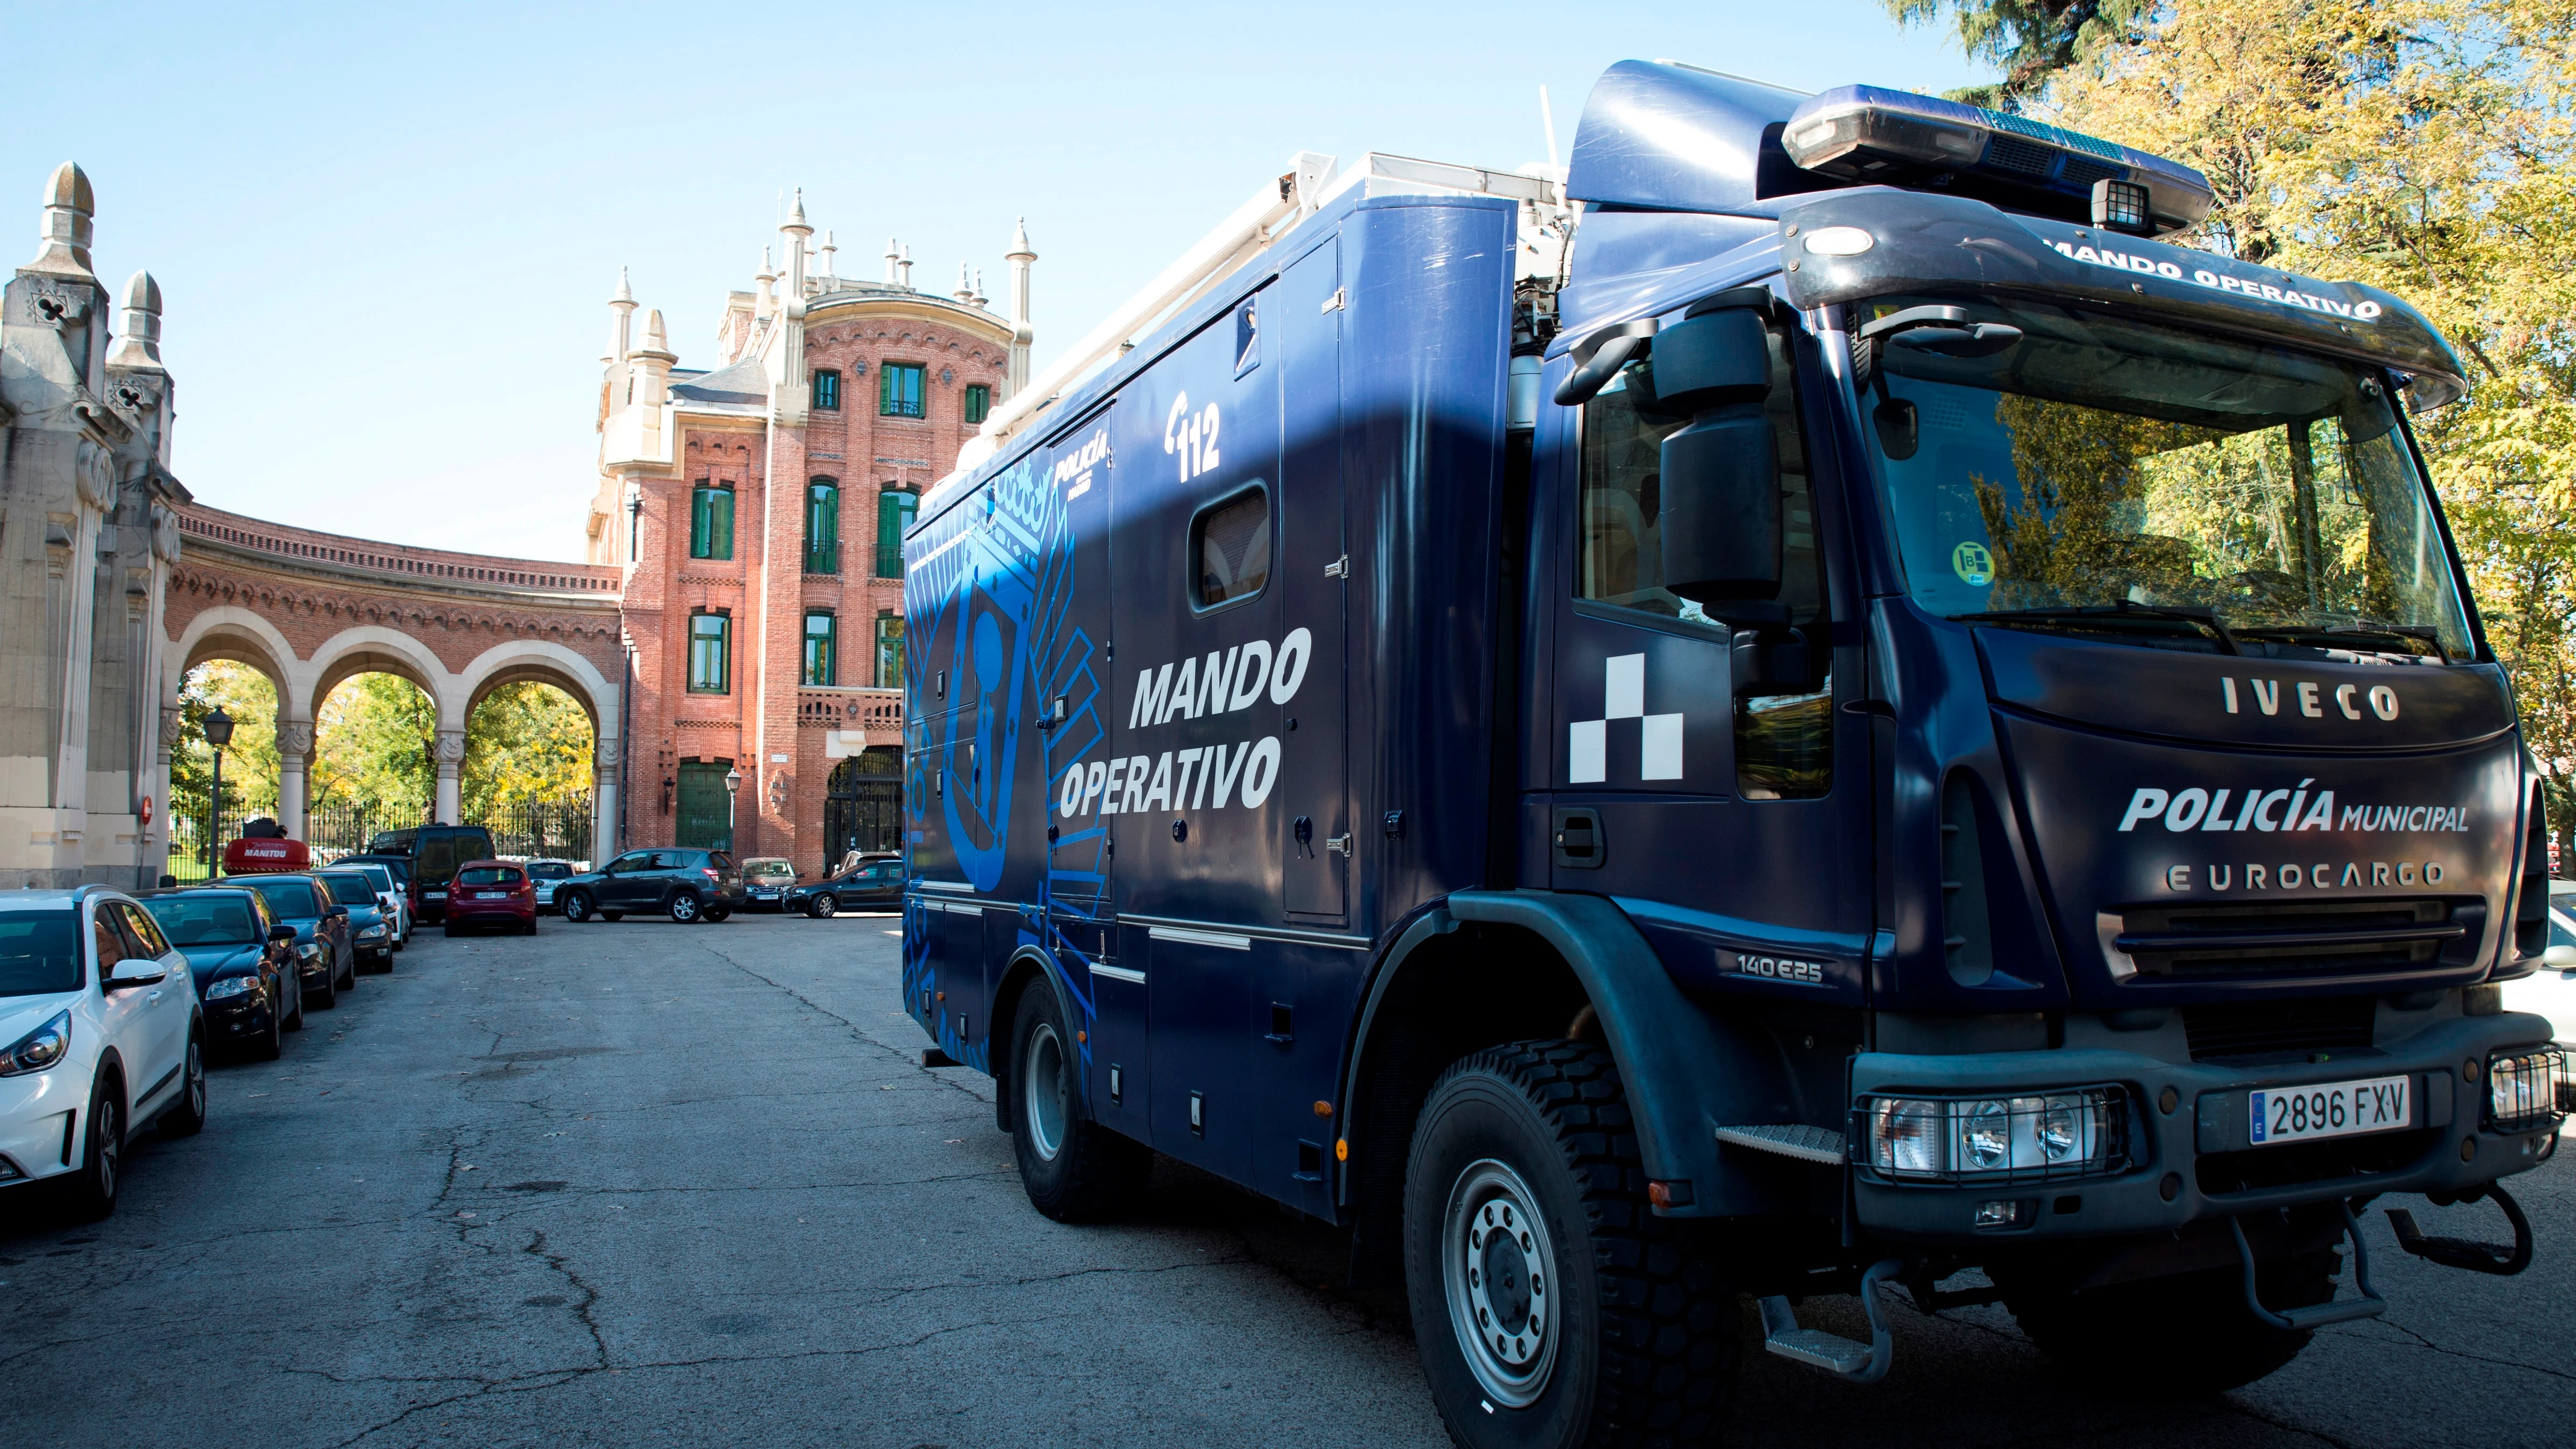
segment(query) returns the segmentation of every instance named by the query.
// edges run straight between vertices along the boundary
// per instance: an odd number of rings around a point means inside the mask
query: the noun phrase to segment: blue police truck
[[[1889,1366],[1884,1292],[1937,1307],[1999,1301],[2074,1378],[2130,1394],[2218,1390],[2285,1365],[2320,1325],[2380,1312],[2355,1216],[2389,1195],[2476,1226],[2445,1238],[2388,1209],[2407,1250],[2477,1272],[2518,1271],[2531,1233],[2501,1180],[2548,1157],[2570,1095],[2545,1020],[2501,1011],[2499,985],[2545,955],[2546,834],[2532,767],[2407,418],[2462,393],[2456,354],[2398,297],[2155,241],[2204,218],[2211,192],[2189,167],[2020,117],[1860,86],[1807,96],[1675,63],[1621,62],[1596,84],[1564,171],[1486,172],[1374,154],[1347,168],[1308,154],[994,417],[909,530],[904,993],[942,1058],[989,1072],[1032,1204],[1063,1221],[1117,1213],[1162,1152],[1347,1230],[1356,1278],[1404,1285],[1438,1408],[1463,1445],[1685,1442],[1715,1435],[1752,1346],[1863,1381]],[[1870,1342],[1799,1325],[1804,1299],[1858,1294]]]

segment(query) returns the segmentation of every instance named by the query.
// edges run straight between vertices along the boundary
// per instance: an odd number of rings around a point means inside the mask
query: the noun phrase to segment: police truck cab
[[[2481,1273],[2518,1272],[2533,1245],[2505,1179],[2553,1152],[2569,1079],[2545,1020],[2502,1010],[2501,989],[2547,951],[2545,830],[2535,775],[2408,420],[2465,389],[2458,356],[2401,298],[2171,245],[2212,202],[2191,168],[2029,119],[1863,86],[1808,96],[1675,63],[1622,62],[1599,80],[1563,172],[1301,155],[1151,287],[996,410],[907,533],[905,996],[942,1057],[991,1073],[1031,1202],[1065,1221],[1120,1212],[1159,1151],[1348,1229],[1354,1277],[1405,1285],[1434,1398],[1461,1444],[1570,1444],[1712,1435],[1754,1347],[1863,1382],[1889,1368],[1886,1293],[1926,1308],[1997,1300],[2074,1376],[2113,1393],[2216,1391],[2277,1370],[2324,1324],[2380,1313],[2357,1220],[2378,1203],[2408,1252]],[[1867,1341],[1801,1325],[1802,1302],[1857,1293]]]

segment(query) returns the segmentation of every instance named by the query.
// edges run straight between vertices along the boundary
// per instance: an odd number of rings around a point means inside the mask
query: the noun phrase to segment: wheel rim
[[[206,1088],[203,1068],[201,1044],[192,1036],[187,1049],[187,1090],[191,1114],[201,1120],[206,1112]]]
[[[1441,1235],[1442,1273],[1455,1337],[1479,1385],[1495,1402],[1519,1409],[1533,1402],[1547,1389],[1561,1336],[1552,1244],[1530,1188],[1511,1167],[1490,1158],[1468,1165],[1450,1195]]]
[[[825,917],[832,916],[836,910],[837,903],[834,897],[827,894],[816,899],[815,907],[818,914]]]
[[[1067,1087],[1063,1044],[1052,1023],[1041,1022],[1031,1034],[1023,1078],[1025,1113],[1032,1146],[1042,1160],[1053,1162],[1063,1146],[1068,1115]]]
[[[699,912],[694,897],[683,895],[674,898],[671,908],[671,913],[674,919],[685,922],[694,919]]]
[[[564,913],[572,921],[579,922],[587,916],[588,906],[586,899],[577,895],[564,902]]]
[[[118,1129],[119,1108],[113,1100],[102,1101],[98,1119],[97,1141],[95,1147],[96,1180],[100,1197],[112,1197],[116,1189],[121,1145],[121,1133]]]

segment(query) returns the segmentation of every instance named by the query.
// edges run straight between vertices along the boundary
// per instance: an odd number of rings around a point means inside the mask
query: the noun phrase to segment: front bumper
[[[217,1041],[251,1038],[265,1035],[270,1028],[273,1005],[265,985],[238,995],[201,1001],[201,1012],[210,1039]]]
[[[2258,1066],[2174,1060],[2102,1048],[1941,1056],[1859,1053],[1850,1060],[1853,1097],[1868,1093],[2006,1096],[2095,1084],[2121,1085],[2130,1105],[2125,1166],[2106,1173],[1938,1183],[1895,1180],[1860,1161],[1851,1170],[1854,1209],[1861,1228],[1886,1240],[1996,1243],[2168,1232],[2249,1213],[2381,1193],[2455,1192],[2531,1168],[2544,1156],[2556,1125],[2508,1133],[2487,1129],[2485,1064],[2492,1052],[2548,1042],[2547,1022],[2523,1014],[2449,1018],[2373,1051],[2335,1052],[2328,1062]],[[2400,1131],[2264,1147],[2247,1143],[2246,1092],[2402,1075],[2412,1078],[2416,1124]],[[2007,1226],[1978,1227],[1979,1208],[2003,1200],[2023,1205]],[[1850,1141],[1865,1143],[1866,1125],[1855,1120]]]
[[[0,1173],[0,1188],[67,1172],[80,1161],[81,1143],[77,1135],[87,1104],[92,1069],[85,1061],[65,1060],[49,1070],[0,1080],[0,1159],[5,1159],[15,1175]]]

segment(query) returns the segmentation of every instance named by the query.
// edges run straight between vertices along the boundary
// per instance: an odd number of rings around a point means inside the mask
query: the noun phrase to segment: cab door
[[[1341,450],[1341,282],[1338,238],[1292,262],[1276,285],[1275,318],[1264,341],[1274,350],[1281,410],[1279,519],[1284,652],[1302,635],[1307,642],[1302,678],[1280,677],[1273,691],[1280,720],[1279,793],[1288,834],[1281,847],[1281,905],[1290,924],[1331,928],[1348,924],[1350,871],[1357,843],[1350,802],[1347,763],[1346,669],[1347,595],[1353,573],[1349,559]]]
[[[137,952],[115,919],[115,902],[97,899],[90,904],[87,923],[91,953],[92,989],[98,993],[98,1015],[103,1041],[117,1052],[124,1066],[129,1105],[138,1101],[166,1069],[154,1040],[156,1001],[146,996],[171,984],[165,980],[160,986],[108,988],[107,980],[118,964]]]
[[[1547,880],[1557,889],[1617,896],[1686,984],[1791,999],[1861,1001],[1871,926],[1869,717],[1836,708],[1861,693],[1858,613],[1836,513],[1839,498],[1800,410],[1800,395],[1822,395],[1824,377],[1794,319],[1751,305],[1669,325],[1654,341],[1671,354],[1660,378],[1650,350],[1583,404],[1543,409],[1540,476],[1552,485],[1553,630],[1548,808],[1539,826]],[[1694,518],[1689,443],[1666,445],[1686,430],[1724,440],[1731,454],[1769,452],[1779,511],[1776,587],[1733,589],[1665,574],[1694,561],[1690,535],[1665,537]],[[1680,328],[1725,324],[1739,357],[1737,386],[1692,393]]]

